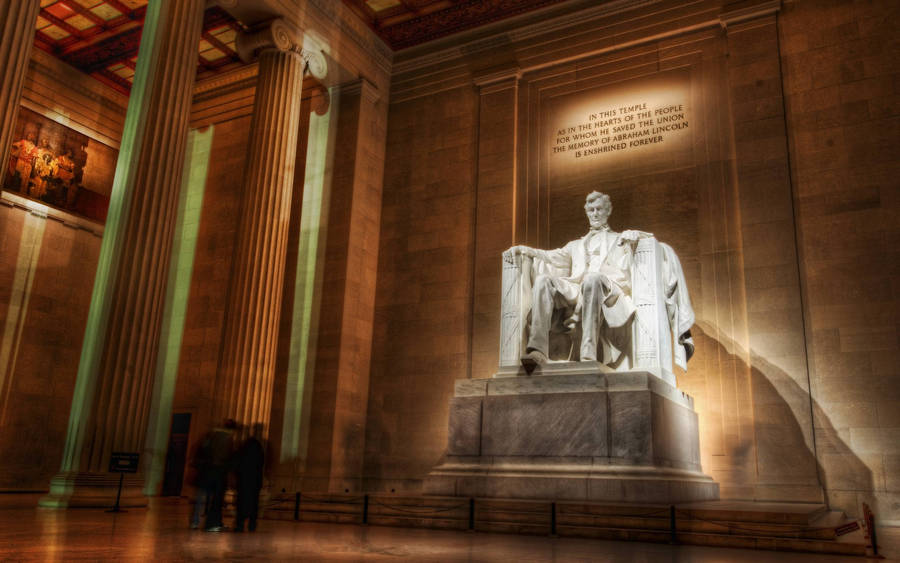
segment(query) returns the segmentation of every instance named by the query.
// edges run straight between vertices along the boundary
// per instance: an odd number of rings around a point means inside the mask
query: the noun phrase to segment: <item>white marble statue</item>
[[[585,209],[591,228],[586,235],[554,250],[543,250],[517,245],[504,252],[503,320],[501,324],[501,365],[510,361],[510,352],[518,352],[520,362],[529,370],[548,361],[551,356],[550,333],[554,327],[577,339],[580,331],[580,342],[574,342],[566,360],[598,361],[615,368],[659,367],[671,377],[672,351],[671,334],[678,335],[674,361],[684,369],[694,349],[689,330],[694,318],[680,264],[672,248],[656,241],[652,234],[635,230],[612,232],[607,223],[613,207],[607,195],[594,191],[586,197]]]

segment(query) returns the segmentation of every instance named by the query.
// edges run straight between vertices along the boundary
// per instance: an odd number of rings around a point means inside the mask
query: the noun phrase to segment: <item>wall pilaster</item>
[[[472,305],[472,324],[471,377],[489,377],[498,366],[501,271],[501,253],[516,242],[514,238],[517,190],[517,122],[519,118],[519,103],[521,72],[517,67],[475,77],[475,82],[480,94],[475,228],[474,271]]]
[[[386,118],[383,101],[374,85],[364,79],[340,86],[335,97],[338,112],[335,155],[326,256],[321,319],[312,412],[310,461],[303,482],[310,487],[335,491],[362,489],[366,419],[367,413],[380,234]]]

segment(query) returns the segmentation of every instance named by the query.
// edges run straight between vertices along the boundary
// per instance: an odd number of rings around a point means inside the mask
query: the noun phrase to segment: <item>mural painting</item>
[[[25,108],[20,108],[7,165],[3,189],[95,221],[104,222],[115,171],[117,151],[78,132]]]

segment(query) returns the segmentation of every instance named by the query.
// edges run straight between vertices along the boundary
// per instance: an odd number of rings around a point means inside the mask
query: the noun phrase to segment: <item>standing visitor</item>
[[[261,441],[263,425],[258,423],[253,426],[253,432],[243,443],[236,456],[237,490],[235,532],[242,532],[244,528],[244,522],[249,519],[249,531],[255,531],[257,523],[259,500],[263,480],[264,448]]]

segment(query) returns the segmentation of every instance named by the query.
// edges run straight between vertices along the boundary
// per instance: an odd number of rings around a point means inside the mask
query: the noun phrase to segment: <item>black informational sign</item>
[[[855,520],[839,526],[834,529],[836,536],[841,536],[852,532],[860,529],[860,524]]]
[[[109,472],[116,473],[137,473],[139,462],[139,453],[116,452],[112,452],[109,465]]]

